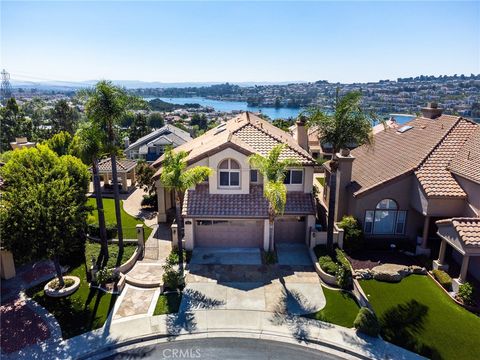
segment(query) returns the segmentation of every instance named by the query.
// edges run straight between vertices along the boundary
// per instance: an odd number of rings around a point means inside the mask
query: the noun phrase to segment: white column
[[[264,251],[269,251],[269,220],[267,219],[265,220],[264,221],[264,238],[263,245]]]
[[[441,242],[439,253],[438,262],[439,264],[443,265],[445,260],[445,256],[447,244],[446,240],[442,239]]]
[[[127,192],[128,192],[128,186],[127,177],[127,173],[123,173],[121,174],[122,184],[122,191]]]

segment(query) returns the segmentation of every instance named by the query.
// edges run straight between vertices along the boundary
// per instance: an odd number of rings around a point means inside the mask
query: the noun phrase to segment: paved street
[[[314,359],[329,360],[343,359],[344,357],[337,356],[330,353],[323,352],[316,348],[311,348],[285,343],[263,340],[235,338],[215,338],[211,339],[206,339],[183,341],[178,341],[170,343],[164,343],[153,346],[144,347],[124,352],[111,356],[105,359],[149,359],[154,360],[174,358],[191,358],[213,360],[237,359],[239,360],[266,359],[289,360],[295,359],[300,360]]]

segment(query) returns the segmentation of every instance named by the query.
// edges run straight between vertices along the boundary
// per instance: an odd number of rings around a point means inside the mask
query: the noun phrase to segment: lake
[[[248,106],[246,102],[236,101],[231,101],[215,100],[199,97],[188,97],[168,98],[162,97],[160,99],[166,102],[182,105],[188,103],[197,103],[205,107],[209,107],[213,108],[217,111],[227,112],[234,111],[240,111],[261,112],[266,115],[267,115],[272,119],[276,119],[280,118],[285,119],[292,118],[296,118],[303,109],[297,108],[280,108]],[[390,114],[396,119],[399,124],[402,124],[414,118],[414,115],[402,114]],[[145,97],[144,100],[151,100],[155,97]]]

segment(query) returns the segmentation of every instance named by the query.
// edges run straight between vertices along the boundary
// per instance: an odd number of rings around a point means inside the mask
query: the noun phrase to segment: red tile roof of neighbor
[[[286,145],[280,156],[281,159],[290,158],[296,160],[303,165],[311,166],[315,165],[315,162],[308,152],[301,148],[291,135],[276,127],[270,123],[251,113],[246,112],[208,131],[204,134],[174,149],[173,152],[184,151],[188,152],[187,163],[191,164],[226,147],[232,147],[248,155],[256,153],[261,155],[266,156],[273,147],[279,144],[284,144]],[[164,159],[163,155],[151,165],[159,169]],[[158,170],[154,177],[159,177],[160,170]]]
[[[449,167],[448,167],[451,172],[477,183],[480,183],[480,126],[477,126],[477,128],[467,141],[450,163]]]
[[[441,226],[444,225],[449,225],[453,227],[458,234],[460,239],[464,243],[466,247],[480,247],[480,218],[451,218],[437,221],[436,224]]]
[[[435,119],[431,119],[420,117],[414,119],[404,125],[412,126],[412,128],[402,133],[395,128],[389,128],[374,135],[374,142],[372,146],[364,145],[353,150],[352,154],[355,158],[352,170],[352,183],[355,196],[365,193],[381,185],[415,172],[418,179],[428,196],[466,196],[452,175],[447,169],[451,161],[458,158],[464,160],[467,156],[464,146],[479,126],[470,120],[455,116],[443,115]],[[454,160],[456,166],[465,170],[468,166],[463,164],[459,166],[460,160]]]
[[[183,206],[183,216],[188,217],[202,217],[211,216],[215,217],[256,218],[268,218],[268,201],[263,197],[263,185],[250,185],[250,194],[209,194],[208,185],[198,185],[195,190],[187,190]],[[288,192],[285,211],[285,215],[302,215],[315,214],[315,208],[312,194],[300,192]]]
[[[125,159],[118,159],[117,157],[116,161],[117,165],[117,171],[120,172],[127,172],[132,170],[132,169],[136,167],[137,163],[135,160]],[[112,170],[111,162],[111,158],[107,158],[102,160],[98,162],[99,171],[102,172],[111,172]]]

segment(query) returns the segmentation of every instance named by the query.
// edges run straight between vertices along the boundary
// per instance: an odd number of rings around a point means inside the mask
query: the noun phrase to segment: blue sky
[[[250,2],[157,2],[69,1],[45,2],[1,1],[1,42],[0,65],[12,74],[12,78],[40,80],[87,80],[105,78],[119,80],[136,80],[169,82],[246,81],[313,81],[323,79],[342,82],[371,81],[423,74],[480,73],[480,2]]]

